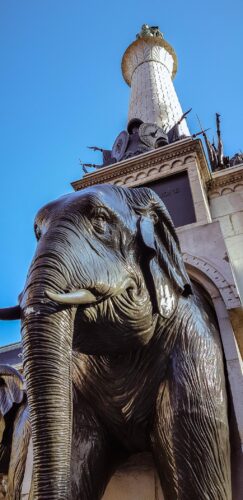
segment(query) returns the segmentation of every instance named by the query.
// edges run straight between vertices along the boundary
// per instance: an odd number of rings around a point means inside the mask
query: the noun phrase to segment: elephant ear
[[[18,371],[9,365],[0,365],[0,472],[4,473],[8,472],[8,468],[11,450],[13,429],[16,414],[20,405],[23,401],[25,397],[24,383],[22,377]]]
[[[139,246],[141,254],[141,266],[154,308],[162,317],[169,318],[175,310],[180,295],[189,295],[191,292],[191,287],[190,280],[187,274],[180,249],[179,241],[171,218],[165,206],[158,196],[151,190],[147,188],[131,189],[134,205],[134,209],[138,216],[138,230]]]
[[[24,394],[24,382],[22,377],[20,373],[14,368],[8,365],[0,365],[0,412],[1,416],[5,416],[9,412],[15,402],[18,404],[22,402]]]

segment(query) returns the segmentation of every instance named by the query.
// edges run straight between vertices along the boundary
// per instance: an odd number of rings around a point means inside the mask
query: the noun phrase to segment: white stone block
[[[243,234],[243,211],[241,211],[231,215],[231,217],[230,217],[234,232],[236,235]],[[243,254],[243,250],[242,248],[242,252]]]
[[[210,199],[210,205],[211,209],[212,217],[216,219],[225,215],[233,214],[236,212],[243,210],[243,192],[235,192],[227,194],[217,197]]]

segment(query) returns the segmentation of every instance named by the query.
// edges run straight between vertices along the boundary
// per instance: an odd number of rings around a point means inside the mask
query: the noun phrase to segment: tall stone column
[[[172,47],[164,39],[162,34],[158,30],[154,36],[152,29],[143,25],[141,33],[137,36],[137,40],[130,45],[125,52],[122,61],[122,72],[125,80],[131,88],[131,93],[129,109],[128,121],[133,118],[138,118],[147,123],[156,123],[167,132],[179,121],[183,113],[172,80],[176,73],[177,69],[177,57]],[[179,126],[180,135],[190,135],[187,125],[186,120],[183,120]]]

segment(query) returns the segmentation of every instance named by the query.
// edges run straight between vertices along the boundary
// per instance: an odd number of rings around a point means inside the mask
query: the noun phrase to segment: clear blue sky
[[[195,115],[199,115],[205,127],[214,127],[214,114],[216,110],[222,114],[222,128],[226,154],[232,155],[243,147],[242,123],[243,115],[242,91],[243,15],[243,0],[205,0],[200,2],[175,0],[171,2],[139,0],[106,1],[58,0],[0,0],[0,50],[1,69],[0,88],[1,194],[0,198],[1,258],[1,277],[0,306],[15,305],[19,293],[23,287],[27,270],[35,248],[35,240],[33,234],[33,221],[35,213],[43,204],[71,190],[70,182],[81,177],[80,159],[89,162],[100,162],[99,154],[90,152],[85,146],[98,145],[108,148],[112,145],[116,136],[126,125],[129,95],[129,88],[122,79],[120,65],[123,52],[132,41],[143,23],[159,25],[165,37],[175,49],[179,60],[179,69],[174,83],[184,110],[193,107],[188,123],[192,132],[199,131]],[[0,322],[0,344],[10,343],[19,339],[19,322]]]

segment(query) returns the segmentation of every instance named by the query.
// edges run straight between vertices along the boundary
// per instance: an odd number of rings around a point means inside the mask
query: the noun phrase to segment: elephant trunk
[[[23,354],[24,373],[26,381],[31,424],[32,428],[34,457],[34,500],[67,500],[70,496],[70,470],[72,421],[71,364],[71,346],[72,342],[71,319],[71,310],[56,311],[52,306],[47,304],[40,306],[41,300],[26,308],[22,324]]]

